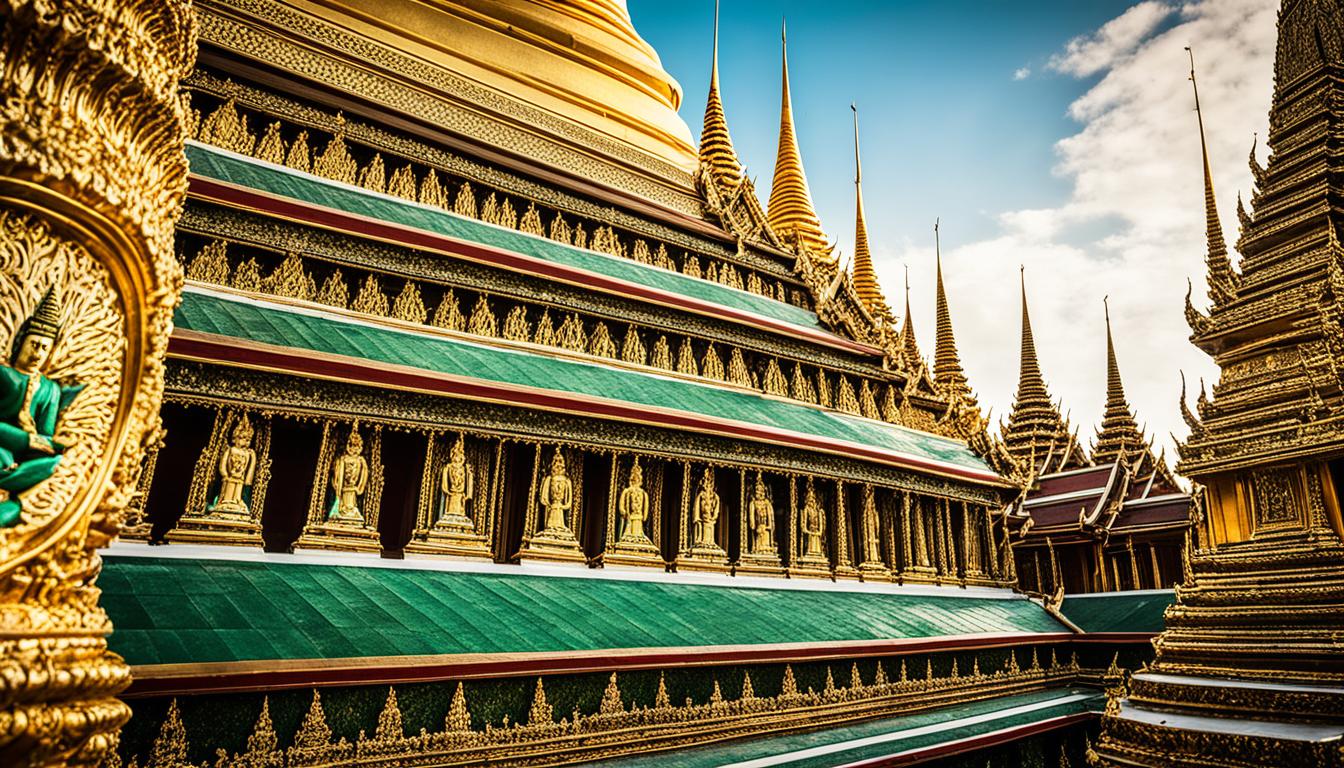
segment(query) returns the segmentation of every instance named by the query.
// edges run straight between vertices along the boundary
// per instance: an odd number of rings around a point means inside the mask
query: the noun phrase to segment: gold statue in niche
[[[807,483],[800,525],[803,534],[804,544],[803,556],[809,558],[824,558],[823,541],[825,525],[825,515],[817,498],[813,481],[810,477]]]
[[[347,441],[345,453],[333,462],[332,480],[333,500],[328,513],[328,519],[340,523],[363,525],[366,520],[359,506],[360,499],[367,488],[369,476],[369,466],[362,454],[363,442],[356,425],[352,429]]]
[[[695,547],[719,548],[716,539],[716,530],[721,508],[720,498],[716,491],[714,474],[712,468],[705,468],[699,491],[695,499],[693,512],[694,530],[693,542]]]
[[[233,514],[250,515],[248,495],[254,480],[256,464],[256,453],[251,447],[254,432],[246,415],[240,416],[233,429],[231,444],[222,451],[217,468],[220,480],[218,496],[207,511]]]
[[[53,287],[45,293],[34,313],[22,324],[16,337],[10,366],[0,365],[0,527],[9,527],[18,523],[22,505],[18,495],[50,477],[60,460],[64,447],[53,439],[57,418],[82,387],[65,387],[44,376],[60,329],[61,302]]]
[[[754,554],[763,554],[774,553],[776,548],[774,538],[774,506],[766,494],[766,490],[761,474],[757,472],[754,488],[753,498],[749,508],[749,521],[751,528],[751,542],[750,551]]]
[[[539,499],[543,509],[543,533],[554,532],[570,533],[566,517],[573,504],[573,483],[567,475],[565,461],[561,449],[557,448],[553,457],[550,473],[543,479],[539,492]]]
[[[442,469],[440,475],[440,489],[441,493],[439,514],[435,524],[435,528],[470,529],[475,528],[472,519],[467,512],[467,503],[473,499],[473,480],[470,466],[466,460],[463,435],[459,434],[451,450],[449,460]]]
[[[864,563],[880,564],[882,559],[881,553],[880,524],[878,512],[876,506],[874,489],[870,486],[865,486],[863,496],[863,509],[862,513],[864,544]]]
[[[642,470],[636,457],[629,473],[628,484],[619,497],[618,506],[622,527],[619,539],[619,543],[652,544],[645,530],[645,522],[648,518],[650,506],[648,493],[642,486]]]

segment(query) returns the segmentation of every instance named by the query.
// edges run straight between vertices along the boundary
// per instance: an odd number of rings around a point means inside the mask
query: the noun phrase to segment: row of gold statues
[[[832,518],[813,477],[802,481],[784,543],[777,532],[777,505],[762,472],[742,472],[744,488],[738,570],[755,573],[829,574],[838,567],[877,577],[889,574],[897,558],[883,537],[899,536],[910,571],[922,573],[989,573],[986,564],[960,568],[948,564],[960,548],[965,559],[985,560],[981,541],[993,548],[995,538],[988,526],[987,509],[966,507],[962,533],[954,534],[946,516],[927,529],[919,507],[899,528],[880,514],[875,487],[864,484],[852,539],[842,507]],[[501,553],[490,535],[500,509],[482,443],[470,451],[461,432],[452,438],[446,459],[435,459],[439,438],[429,436],[419,518],[409,551],[443,552],[486,558],[497,556],[591,562],[578,532],[590,529],[585,517],[602,511],[581,509],[579,489],[582,479],[571,464],[582,454],[575,449],[538,447],[518,551]],[[730,570],[727,511],[714,468],[705,466],[693,483],[688,462],[659,462],[654,468],[653,488],[639,457],[613,463],[605,547],[599,563],[665,566],[663,541],[671,541],[677,567],[692,570]],[[258,454],[257,430],[248,414],[220,411],[213,438],[197,465],[203,501],[182,516],[178,539],[221,541],[216,529],[224,525],[232,543],[254,542],[260,531],[260,510],[252,491],[263,479],[267,458]],[[380,546],[375,500],[370,498],[375,475],[382,473],[377,433],[371,446],[356,422],[340,440],[335,422],[324,427],[320,467],[308,526],[298,546],[374,548]],[[662,478],[679,466],[684,473],[684,508],[667,516],[660,512]],[[682,528],[666,537],[661,526],[679,520]]]

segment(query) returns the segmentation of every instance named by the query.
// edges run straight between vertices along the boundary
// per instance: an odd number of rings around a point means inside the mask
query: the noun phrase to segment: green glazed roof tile
[[[106,556],[103,602],[116,628],[109,643],[133,665],[242,660],[371,657],[395,655],[579,651],[623,648],[859,641],[1005,632],[1058,632],[1064,629],[1037,605],[1021,598],[786,589],[668,582],[297,563]],[[211,579],[225,594],[195,595],[189,585]],[[156,581],[158,595],[134,588]]]
[[[1150,591],[1102,593],[1077,596],[1066,596],[1059,610],[1072,622],[1087,632],[1161,632],[1164,627],[1164,611],[1176,601],[1173,590]]]
[[[522,386],[543,386],[552,390],[683,411],[864,445],[989,473],[987,466],[962,442],[889,424],[730,388],[697,383],[678,378],[480,344],[441,335],[366,324],[342,317],[303,311],[197,290],[185,291],[173,320],[178,328],[409,367],[451,375]]]
[[[186,149],[193,174],[329,208],[500,249],[697,299],[810,329],[821,329],[815,313],[783,302],[627,259],[576,247],[481,222],[439,209],[354,187],[192,142]]]

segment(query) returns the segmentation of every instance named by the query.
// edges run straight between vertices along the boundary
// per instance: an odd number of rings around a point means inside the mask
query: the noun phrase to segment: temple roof
[[[961,442],[883,422],[763,395],[756,391],[709,384],[663,372],[572,356],[568,358],[553,350],[533,351],[530,344],[485,344],[464,335],[391,321],[381,322],[313,303],[263,300],[189,286],[176,312],[173,354],[184,354],[183,345],[202,348],[189,355],[305,376],[320,375],[361,384],[374,375],[386,386],[397,385],[454,396],[469,396],[530,407],[558,408],[599,418],[638,419],[647,423],[777,443],[796,443],[797,447],[834,451],[888,464],[953,475],[973,482],[998,483],[998,477]]]
[[[1160,472],[1166,476],[1166,465],[1152,455],[1151,445],[1138,426],[1124,392],[1115,351],[1108,307],[1106,312],[1107,378],[1107,396],[1103,417],[1092,452],[1092,461],[1099,463],[1124,461],[1133,466],[1139,471],[1155,471],[1161,463]],[[1175,484],[1167,475],[1166,479],[1168,484]]]
[[[423,665],[426,656],[467,661],[466,654],[578,653],[608,649],[693,649],[720,646],[778,646],[791,643],[824,644],[1006,633],[1059,633],[1065,628],[1034,603],[1006,590],[964,590],[856,585],[658,573],[608,573],[578,569],[471,564],[436,561],[385,561],[373,556],[268,556],[246,551],[176,544],[170,552],[155,554],[140,545],[125,544],[108,553],[99,583],[104,605],[116,629],[109,644],[144,676],[143,666],[251,662],[240,668],[261,672],[260,662],[326,661],[376,659],[392,665],[398,656]],[[172,673],[161,667],[150,676]]]
[[[786,39],[782,30],[781,39],[783,52],[781,113],[777,155],[767,210],[768,221],[772,229],[787,242],[797,242],[816,255],[827,255],[833,249],[828,243],[813,204],[804,171],[795,131],[790,96]]]
[[[1061,612],[1073,623],[1087,633],[1132,632],[1158,633],[1164,628],[1164,612],[1176,601],[1173,590],[1140,590],[1129,591],[1066,595],[1060,607]]]
[[[1019,385],[1008,422],[1002,429],[1003,439],[1009,452],[1019,464],[1036,475],[1084,466],[1089,462],[1077,443],[1055,404],[1051,401],[1038,362],[1030,321],[1024,278],[1022,292],[1021,344]]]
[[[710,171],[721,186],[727,189],[735,188],[741,181],[743,171],[730,137],[719,88],[718,47],[718,4],[716,0],[715,11],[711,76],[699,149],[700,160]]]
[[[1191,523],[1192,497],[1173,485],[1164,466],[1160,470],[1150,462],[1113,460],[1086,467],[1041,475],[1022,503],[1021,510],[1031,521],[1024,534],[1030,542],[1050,538],[1065,540],[1099,538],[1115,534],[1157,530],[1174,530],[1188,527]]]
[[[914,371],[924,364],[913,327],[913,317],[910,302],[910,289],[907,269],[905,284],[905,308],[898,338],[898,346],[905,368],[910,371]]]

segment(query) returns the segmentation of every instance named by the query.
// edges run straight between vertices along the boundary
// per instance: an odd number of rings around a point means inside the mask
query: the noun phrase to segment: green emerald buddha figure
[[[51,476],[60,460],[64,447],[53,439],[58,417],[82,387],[64,387],[45,376],[60,328],[61,300],[53,288],[47,290],[35,311],[19,328],[12,350],[10,365],[0,365],[0,527],[12,527],[19,522],[22,509],[20,495]]]

